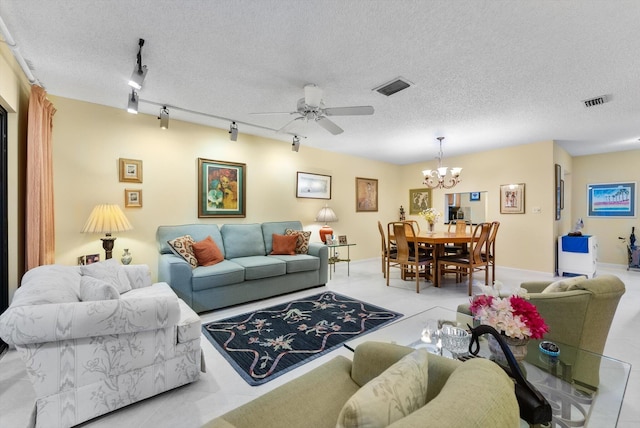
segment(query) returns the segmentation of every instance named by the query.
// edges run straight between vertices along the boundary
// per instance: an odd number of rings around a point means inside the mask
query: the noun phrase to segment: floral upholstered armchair
[[[37,395],[33,418],[36,427],[69,427],[165,391],[197,380],[201,369],[200,318],[164,283],[152,284],[148,267],[144,265],[123,266],[112,260],[85,266],[46,265],[32,269],[24,275],[21,286],[15,293],[11,305],[0,317],[0,337],[20,352]]]

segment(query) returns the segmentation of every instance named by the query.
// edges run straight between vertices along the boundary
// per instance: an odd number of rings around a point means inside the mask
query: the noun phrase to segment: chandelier
[[[449,189],[455,186],[460,181],[459,176],[463,168],[454,167],[456,168],[451,168],[450,175],[448,175],[448,168],[442,165],[443,154],[442,149],[442,141],[445,137],[437,137],[440,145],[438,160],[438,168],[435,170],[426,170],[422,171],[424,176],[423,185],[429,188],[440,188]]]

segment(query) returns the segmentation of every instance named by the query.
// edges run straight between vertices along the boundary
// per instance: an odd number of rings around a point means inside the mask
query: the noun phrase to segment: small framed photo
[[[77,259],[77,264],[80,265],[86,265],[86,256],[82,255],[84,256],[79,256]]]
[[[331,176],[325,175],[302,172],[297,172],[296,181],[296,197],[300,198],[323,199],[331,199]]]
[[[480,192],[470,192],[470,201],[480,201]]]
[[[340,245],[347,245],[347,236],[345,235],[341,235],[338,237],[338,241]]]
[[[125,208],[142,208],[142,189],[125,189]]]
[[[143,182],[142,175],[142,160],[138,160],[121,158],[119,160],[119,182],[128,182],[141,183]]]
[[[432,207],[432,199],[431,201],[432,190],[425,188],[421,188],[417,189],[409,189],[410,194],[409,197],[410,202],[409,207],[409,215],[416,215],[420,214],[420,212]]]
[[[356,212],[378,212],[378,179],[356,177]]]
[[[86,255],[85,258],[85,264],[88,265],[94,263],[96,263],[100,261],[100,255],[98,254],[94,254],[90,255]]]
[[[518,184],[508,184],[500,186],[500,214],[525,214],[525,183],[520,183]]]
[[[618,183],[596,184],[587,184],[588,217],[613,217],[636,218],[636,182],[616,182]]]
[[[328,246],[337,244],[337,242],[333,242],[335,241],[330,237],[332,236],[327,235],[325,240],[325,244],[328,245]]]

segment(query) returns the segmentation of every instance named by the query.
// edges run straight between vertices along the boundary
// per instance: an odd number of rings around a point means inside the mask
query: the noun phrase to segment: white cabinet
[[[558,275],[561,276],[565,274],[574,274],[587,275],[590,279],[596,274],[597,255],[597,237],[588,235],[580,236],[570,236],[566,235],[558,238]]]

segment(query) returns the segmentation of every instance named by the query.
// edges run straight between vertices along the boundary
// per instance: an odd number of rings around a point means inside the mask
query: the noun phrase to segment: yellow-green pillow
[[[367,383],[347,401],[340,413],[336,428],[364,428],[385,427],[417,410],[425,405],[427,396],[428,374],[428,351],[421,349],[410,353],[394,364],[377,377]]]
[[[588,278],[582,274],[582,276],[578,276],[564,279],[556,281],[548,285],[541,293],[549,293],[569,291],[578,289],[582,288],[578,285],[582,282]]]

